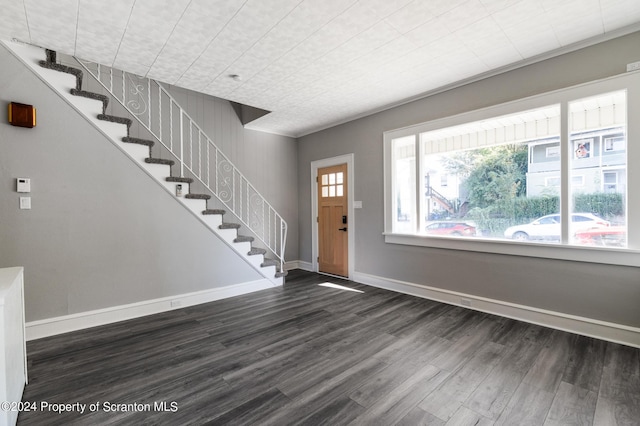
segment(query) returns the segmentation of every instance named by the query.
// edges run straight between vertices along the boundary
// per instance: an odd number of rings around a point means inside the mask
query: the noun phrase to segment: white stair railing
[[[84,69],[94,77],[115,98],[172,154],[180,168],[180,176],[185,177],[185,172],[199,181],[271,251],[280,263],[280,271],[284,271],[284,257],[287,233],[287,223],[194,121],[163,86],[157,81],[102,65],[77,59]]]

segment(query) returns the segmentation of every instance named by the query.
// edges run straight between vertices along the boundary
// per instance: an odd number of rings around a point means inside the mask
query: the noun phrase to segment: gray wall
[[[0,109],[6,113],[9,101],[33,104],[37,107],[38,125],[32,129],[14,127],[0,119],[0,267],[25,266],[26,320],[31,321],[257,280],[261,277],[117,148],[96,130],[7,51],[0,46]],[[233,129],[248,151],[252,144],[264,144],[282,151],[281,156],[296,158],[290,141],[268,135],[238,135],[235,115],[213,117]],[[18,177],[32,178],[32,210],[19,210],[15,182]],[[295,206],[295,183],[290,189],[289,199]]]
[[[640,272],[638,268],[450,250],[387,244],[383,240],[383,132],[493,105],[625,72],[626,64],[640,59],[640,32],[626,36],[518,69],[300,138],[298,159],[300,244],[300,260],[311,262],[311,237],[310,162],[353,152],[355,156],[355,200],[362,200],[363,208],[355,210],[355,271],[372,275],[424,285],[631,326],[640,327]]]

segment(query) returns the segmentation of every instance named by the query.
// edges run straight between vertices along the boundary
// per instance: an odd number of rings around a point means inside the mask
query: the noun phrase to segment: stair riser
[[[149,157],[149,147],[141,145],[137,144],[127,143],[122,142],[124,143],[120,143],[121,148],[129,155],[139,163],[144,163],[145,158]]]
[[[277,271],[275,266],[268,266],[266,267],[262,267],[261,270],[266,276],[271,277],[275,277],[275,275]]]
[[[166,165],[158,164],[149,164],[143,161],[140,163],[144,169],[145,169],[156,179],[161,182],[168,176],[171,174],[170,166]]]
[[[206,202],[205,200],[193,199],[188,199],[183,197],[178,199],[191,210],[199,216],[201,216],[201,212],[206,209]]]
[[[222,215],[202,215],[202,218],[207,225],[212,229],[218,229],[218,227],[222,222]]]
[[[249,242],[242,242],[240,243],[232,243],[235,250],[239,253],[241,253],[246,254],[251,248],[251,243]],[[250,256],[244,256],[248,258]],[[273,275],[269,277],[271,279]]]
[[[253,256],[249,256],[248,259],[254,267],[260,268],[260,266],[264,260],[264,256],[262,255],[255,255]]]
[[[55,70],[44,68],[38,66],[41,70],[35,70],[44,77],[45,77],[47,81],[52,83],[57,89],[60,88],[64,92],[69,93],[71,90],[76,88],[76,77],[73,75]]]
[[[95,116],[102,113],[102,102],[92,99],[79,96],[75,96],[69,93],[67,97],[70,99],[74,106],[75,106],[80,110],[90,115]]]
[[[103,132],[113,139],[117,141],[121,141],[123,137],[127,137],[127,128],[125,124],[111,122],[97,119],[96,115],[91,117],[91,118],[98,126]]]
[[[236,244],[238,243],[233,243],[233,239],[237,238],[237,230],[233,229],[217,229],[216,232],[218,235],[226,241],[230,243]]]

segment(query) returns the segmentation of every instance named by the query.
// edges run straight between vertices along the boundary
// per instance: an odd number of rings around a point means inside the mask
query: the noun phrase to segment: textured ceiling
[[[0,0],[0,38],[20,40],[153,78],[168,83],[271,111],[247,127],[292,136],[298,136],[376,111],[452,84],[587,40],[635,27],[640,21],[640,0],[166,0]],[[242,78],[238,81],[229,77],[234,74]]]

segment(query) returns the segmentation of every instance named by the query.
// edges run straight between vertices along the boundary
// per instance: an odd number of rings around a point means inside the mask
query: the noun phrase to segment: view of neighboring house
[[[593,193],[597,192],[614,193],[624,193],[626,189],[626,141],[624,129],[620,127],[613,127],[599,130],[572,134],[570,140],[571,148],[573,152],[571,166],[571,186],[574,193]],[[529,143],[527,181],[527,196],[558,195],[560,186],[560,143],[559,138],[550,138]]]

